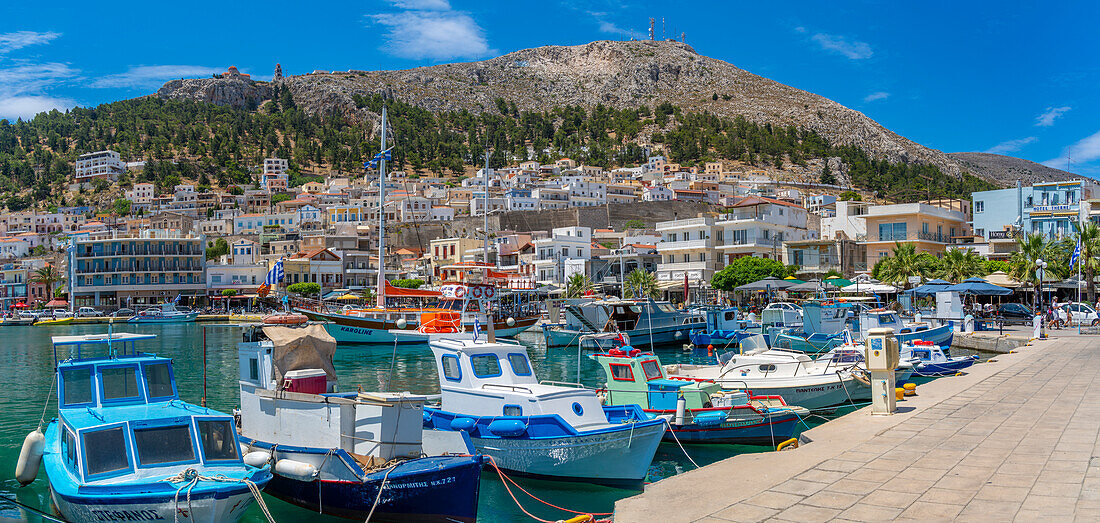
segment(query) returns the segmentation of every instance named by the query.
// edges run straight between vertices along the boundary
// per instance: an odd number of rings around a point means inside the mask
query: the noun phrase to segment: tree
[[[420,279],[396,279],[389,282],[395,287],[412,289],[416,289],[425,284],[424,280]]]
[[[1039,284],[1036,272],[1038,260],[1048,261],[1047,273],[1054,276],[1059,277],[1056,261],[1058,255],[1055,251],[1055,246],[1039,233],[1031,233],[1024,236],[1016,237],[1017,245],[1017,251],[1012,254],[1009,260],[1009,275],[1016,280],[1034,285]]]
[[[130,200],[123,198],[118,198],[113,202],[113,206],[114,212],[120,216],[126,216],[130,214],[132,203]]]
[[[64,281],[62,276],[53,265],[46,265],[45,267],[35,270],[34,274],[31,278],[32,282],[44,285],[46,289],[46,296],[53,296],[53,284]]]
[[[986,275],[996,272],[1003,272],[1007,274],[1011,269],[1009,263],[1005,261],[1001,260],[984,260]]]
[[[631,219],[624,222],[623,227],[625,229],[642,229],[646,228],[646,224],[644,221],[636,219]]]
[[[566,298],[578,298],[583,296],[592,291],[593,287],[593,283],[590,278],[581,273],[575,273],[569,277],[566,283]]]
[[[235,289],[224,289],[221,291],[221,295],[225,297],[232,297],[237,295],[238,291]]]
[[[292,195],[285,193],[277,193],[271,197],[271,203],[274,205],[282,202],[292,200]]]
[[[660,295],[660,289],[658,288],[656,276],[651,272],[641,269],[636,269],[628,274],[624,280],[623,297],[646,298],[657,299]]]
[[[825,184],[831,185],[835,185],[837,181],[835,177],[832,173],[828,160],[826,158],[820,179],[820,183]]]
[[[206,259],[210,260],[218,258],[229,253],[229,245],[224,238],[217,238],[214,242],[209,242],[206,251]]]
[[[290,285],[287,289],[288,292],[301,296],[308,296],[319,295],[321,288],[319,284],[314,282],[301,282]]]
[[[915,245],[911,243],[903,243],[895,242],[895,247],[892,256],[879,260],[874,269],[879,280],[891,284],[900,284],[904,289],[909,286],[908,279],[915,276],[925,279],[931,275],[934,269],[935,258],[925,253],[917,253]]]
[[[788,267],[775,260],[747,256],[737,258],[712,277],[712,287],[720,290],[731,291],[739,286],[758,281],[768,277],[785,278],[788,274]]]
[[[1095,222],[1087,221],[1080,225],[1075,224],[1076,232],[1075,244],[1080,243],[1080,251],[1078,261],[1081,265],[1080,269],[1083,277],[1083,281],[1087,282],[1086,290],[1087,302],[1096,303],[1095,277],[1100,269],[1100,227]],[[1071,272],[1076,273],[1078,267],[1069,267]]]
[[[716,92],[712,94],[712,99],[713,101],[717,101],[718,99],[718,95]]]
[[[838,198],[841,201],[862,201],[862,197],[859,193],[850,190],[846,190],[839,195]]]
[[[937,274],[944,279],[956,283],[960,283],[966,279],[972,277],[984,276],[988,273],[985,264],[985,259],[972,248],[960,249],[947,249],[941,260],[941,267]]]

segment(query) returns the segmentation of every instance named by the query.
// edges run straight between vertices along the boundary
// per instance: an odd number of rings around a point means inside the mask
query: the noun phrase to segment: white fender
[[[271,457],[269,452],[257,450],[248,453],[244,455],[243,460],[244,463],[252,467],[261,468],[267,464]]]
[[[311,464],[288,459],[282,459],[276,462],[275,469],[276,473],[289,478],[301,481],[313,481],[318,473],[317,469]]]
[[[44,433],[39,429],[34,430],[25,437],[17,463],[16,467],[15,476],[21,485],[27,485],[35,480],[40,466],[44,448],[45,440]]]

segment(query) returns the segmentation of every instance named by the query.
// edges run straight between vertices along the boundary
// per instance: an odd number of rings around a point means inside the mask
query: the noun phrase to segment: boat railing
[[[776,372],[780,366],[795,365],[795,370],[791,377],[797,377],[799,371],[803,366],[804,361],[791,361],[789,362],[757,362],[741,364],[723,371],[719,377],[720,379],[727,374],[739,370],[737,369],[756,367],[764,373],[764,377],[768,376],[772,373]],[[764,367],[770,365],[771,369],[759,369],[760,367]]]
[[[585,389],[590,388],[580,383],[569,382],[565,382],[552,380],[540,380],[539,383],[544,385],[548,385],[579,388]]]
[[[509,390],[513,392],[524,392],[528,394],[533,394],[532,390],[526,387],[512,385],[496,384],[488,383],[482,385],[482,389],[496,388],[498,389]]]

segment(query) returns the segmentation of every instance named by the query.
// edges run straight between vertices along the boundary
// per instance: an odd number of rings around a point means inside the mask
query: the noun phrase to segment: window
[[[136,373],[136,366],[127,366],[125,367],[105,368],[100,370],[102,391],[103,400],[115,400],[135,398],[139,398],[141,394],[137,384]]]
[[[907,223],[903,222],[897,223],[885,223],[879,224],[879,241],[897,241],[907,239]]]
[[[642,368],[646,376],[647,380],[651,380],[660,378],[663,376],[657,360],[647,360],[642,362]]]
[[[976,201],[974,202],[973,211],[976,213],[980,213],[984,212],[984,201]]]
[[[258,379],[258,360],[255,358],[249,358],[249,379],[254,381]]]
[[[609,366],[612,379],[616,381],[632,381],[634,380],[631,366],[626,364],[612,363]]]
[[[67,427],[63,427],[62,442],[62,451],[65,457],[66,464],[71,470],[75,470],[77,458],[76,439],[72,431]]]
[[[79,368],[67,369],[62,371],[62,391],[64,398],[64,406],[89,403],[93,402],[91,374],[91,367],[83,367]]]
[[[140,466],[147,466],[159,464],[195,461],[195,455],[189,425],[134,429],[134,437],[137,459]]]
[[[528,376],[532,374],[530,366],[526,355],[518,353],[510,353],[507,357],[512,369],[513,373],[518,376]]]
[[[776,369],[776,365],[772,364],[762,364],[764,365],[759,365],[758,367],[761,372],[768,372],[775,371]]]
[[[452,381],[461,381],[461,370],[457,356],[447,355],[443,355],[441,361],[445,378]]]
[[[204,461],[227,460],[238,460],[238,445],[232,425],[230,420],[204,420],[197,421],[203,453]]]
[[[101,430],[84,433],[83,438],[85,457],[86,472],[88,476],[123,470],[130,468],[126,447],[126,440],[123,426]]]
[[[475,355],[470,357],[471,365],[474,375],[480,378],[500,376],[502,373],[500,363],[496,355],[490,354],[483,354],[481,355]]]
[[[522,416],[522,407],[518,405],[504,405],[503,410],[503,416]]]
[[[171,370],[168,363],[158,363],[144,366],[144,372],[149,398],[161,398],[174,396],[175,393],[172,382]]]

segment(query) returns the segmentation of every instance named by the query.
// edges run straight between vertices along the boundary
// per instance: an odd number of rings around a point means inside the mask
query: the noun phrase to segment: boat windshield
[[[239,459],[237,443],[230,420],[205,420],[197,421],[203,453],[204,461],[233,460]]]
[[[140,397],[140,391],[138,387],[135,366],[123,366],[125,367],[105,368],[101,368],[100,371],[102,382],[102,388],[103,400],[115,400],[136,398]]]
[[[657,360],[646,360],[641,363],[642,367],[647,379],[647,381],[663,377],[660,367]]]
[[[670,313],[675,313],[675,308],[671,304],[667,303],[659,303],[655,305],[661,312]]]
[[[129,463],[123,426],[106,429],[86,432],[83,436],[84,452],[86,464],[86,471],[89,476],[128,469],[130,467]]]
[[[189,425],[172,426],[134,429],[134,438],[138,461],[141,466],[147,466],[159,464],[194,461],[195,457]]]
[[[91,403],[93,399],[91,373],[91,367],[63,369],[61,375],[63,399],[63,406]]]
[[[169,364],[166,362],[147,365],[144,368],[144,375],[148,390],[148,396],[151,398],[161,398],[174,396],[175,392],[174,393]]]

